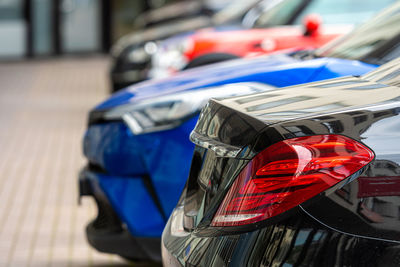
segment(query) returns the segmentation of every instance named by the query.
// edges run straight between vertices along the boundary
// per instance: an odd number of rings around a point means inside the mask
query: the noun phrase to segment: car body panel
[[[249,265],[279,266],[286,264],[297,264],[307,266],[333,266],[338,263],[348,266],[396,266],[398,262],[389,260],[394,254],[398,255],[400,240],[400,222],[399,218],[400,194],[399,188],[400,147],[398,127],[400,106],[400,81],[399,60],[395,60],[362,77],[345,77],[244,96],[211,101],[202,112],[199,122],[194,130],[196,146],[189,178],[184,192],[163,233],[163,255],[165,265],[195,265],[199,264],[240,266]],[[263,221],[244,226],[228,227],[210,227],[211,221],[222,200],[240,171],[254,156],[269,146],[283,140],[303,136],[321,135],[336,134],[347,136],[369,147],[375,154],[374,160],[351,177],[289,211]],[[235,155],[222,155],[217,152],[232,146],[242,149]],[[248,123],[239,125],[233,130],[228,130],[231,123],[241,121]],[[317,245],[309,252],[310,246],[314,241]],[[219,150],[211,149],[210,144],[216,146]],[[208,140],[207,145],[198,141]],[[362,259],[352,256],[361,254]],[[346,249],[337,250],[345,244]],[[323,234],[329,239],[323,241]],[[259,233],[269,233],[265,237]],[[297,243],[300,247],[294,250]],[[340,238],[336,241],[331,237]]]
[[[197,122],[197,116],[185,122],[178,128],[167,131],[158,132],[144,135],[134,136],[123,122],[93,125],[89,128],[84,139],[85,147],[84,152],[89,161],[97,166],[101,166],[104,170],[100,172],[92,171],[99,183],[101,190],[106,194],[119,217],[125,223],[132,234],[139,237],[150,236],[160,236],[166,222],[167,217],[175,205],[184,185],[184,180],[189,170],[190,164],[181,164],[191,158],[194,145],[187,138]]]
[[[207,16],[197,16],[193,18],[179,19],[164,24],[151,27],[147,29],[129,34],[122,37],[113,47],[111,52],[114,57],[119,56],[125,49],[142,44],[146,42],[162,39],[168,37],[172,35],[186,32],[191,31],[198,28],[210,26],[211,24],[210,18]]]
[[[329,267],[340,266],[358,267],[363,266],[390,267],[398,266],[399,262],[397,256],[400,252],[398,244],[381,240],[372,240],[337,232],[311,219],[304,213],[299,213],[295,217],[258,230],[248,232],[244,234],[228,235],[211,238],[205,237],[194,238],[190,235],[178,238],[171,236],[170,229],[171,221],[169,221],[163,233],[162,250],[163,266],[287,266],[325,266]]]
[[[140,158],[141,147],[139,143],[133,141],[137,139],[132,138],[132,134],[128,127],[123,122],[115,122],[111,123],[95,125],[88,128],[85,134],[83,145],[84,154],[90,163],[100,166],[108,172],[118,175],[138,175],[145,173],[145,167]],[[136,162],[133,166],[132,162]]]
[[[134,86],[129,87],[125,90],[116,94],[96,107],[97,110],[112,108],[113,107],[163,95],[190,90],[221,85],[229,83],[247,82],[247,81],[264,83],[279,87],[312,81],[315,81],[314,76],[322,79],[325,77],[336,77],[346,75],[360,75],[376,67],[376,66],[357,61],[351,61],[343,59],[331,58],[320,58],[304,61],[296,59],[290,55],[280,54],[262,57],[234,60],[227,63],[221,63],[185,71],[178,73],[172,77],[164,79],[160,79],[143,82]]]
[[[158,237],[160,234],[160,230],[165,226],[165,219],[160,213],[157,207],[147,189],[143,177],[137,176],[131,176],[128,178],[124,176],[115,176],[104,175],[100,173],[92,173],[110,202],[115,211],[123,222],[127,222],[128,229],[132,235],[139,237]]]
[[[110,70],[111,81],[114,87],[113,91],[119,90],[131,84],[144,80],[147,75],[151,58],[151,54],[147,53],[145,49],[145,45],[152,42],[172,36],[172,35],[191,31],[198,28],[208,27],[212,25],[209,17],[203,15],[191,18],[179,19],[163,24],[129,34],[122,37],[112,46],[111,55],[113,59]],[[137,51],[140,55],[139,59],[131,60],[131,55]]]
[[[269,53],[281,50],[292,49],[296,50],[311,49],[317,48],[332,40],[337,37],[347,33],[351,30],[352,26],[338,25],[326,25],[316,33],[312,35],[304,35],[304,29],[302,26],[295,25],[291,26],[285,26],[262,29],[234,30],[222,32],[204,29],[186,37],[192,45],[184,54],[189,61],[190,61],[200,56],[211,53],[226,53],[235,55],[241,57],[250,56],[256,54],[262,54]]]
[[[208,28],[197,31],[191,34],[176,36],[172,37],[161,42],[158,47],[157,53],[153,54],[151,68],[149,72],[149,78],[161,78],[168,77],[184,68],[194,60],[203,56],[208,57],[214,56],[224,58],[222,61],[238,58],[265,55],[280,51],[286,52],[318,48],[332,40],[349,32],[353,28],[349,25],[327,25],[313,34],[309,35],[304,35],[304,27],[296,25],[259,29],[221,28]]]

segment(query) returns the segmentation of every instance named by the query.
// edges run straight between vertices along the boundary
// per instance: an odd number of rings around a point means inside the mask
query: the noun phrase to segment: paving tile
[[[118,257],[98,252],[89,247],[85,239],[84,230],[85,224],[95,216],[95,206],[92,200],[86,198],[80,208],[77,204],[77,174],[84,161],[81,150],[81,139],[85,128],[87,111],[97,103],[107,97],[107,85],[108,59],[104,57],[83,58],[68,58],[57,60],[45,60],[0,64],[0,266],[112,266],[131,266]]]

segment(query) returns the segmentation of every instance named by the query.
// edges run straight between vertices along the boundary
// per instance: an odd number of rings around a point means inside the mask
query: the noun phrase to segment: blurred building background
[[[68,54],[85,53],[106,53],[115,40],[134,29],[134,21],[137,16],[145,11],[159,7],[175,0],[0,0],[0,59],[19,59],[29,57],[55,56]]]
[[[109,59],[101,54],[107,53],[112,43],[123,35],[134,30],[134,20],[144,12],[172,2],[167,0],[0,0],[0,150],[0,244],[0,267],[28,266],[32,267],[53,266],[132,266],[115,256],[98,252],[88,245],[85,235],[85,225],[97,215],[96,207],[92,199],[83,199],[83,205],[78,207],[77,177],[80,169],[86,162],[82,155],[81,142],[86,126],[87,113],[94,105],[107,97],[109,92],[108,83]],[[87,54],[96,56],[80,57]]]

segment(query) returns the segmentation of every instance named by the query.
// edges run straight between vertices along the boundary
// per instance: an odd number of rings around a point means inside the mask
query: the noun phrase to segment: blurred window
[[[53,30],[54,25],[52,22],[52,17],[53,7],[54,1],[50,0],[33,0],[32,14],[33,28],[33,51],[35,55],[48,55],[54,53],[53,44]]]
[[[0,0],[0,21],[5,21],[9,20],[22,19],[23,17],[23,11],[22,13],[23,8],[23,4],[22,0]]]
[[[297,24],[301,24],[305,16],[312,14],[319,14],[323,19],[323,24],[355,24],[360,23],[365,21],[374,15],[378,11],[396,1],[393,0],[350,0],[312,0],[296,19],[294,23]]]
[[[112,3],[112,24],[111,22],[112,28],[112,41],[115,42],[120,38],[125,35],[131,33],[134,28],[134,22],[135,18],[139,16],[143,12],[146,8],[144,1],[120,0],[113,0]],[[143,26],[141,25],[136,27]]]
[[[231,0],[203,0],[204,6],[208,9],[216,11],[220,10],[224,8],[230,4]],[[238,0],[241,2],[246,2],[242,0],[243,1]]]
[[[282,25],[289,24],[295,14],[300,10],[301,10],[304,5],[307,1],[303,0],[285,0],[271,7],[267,7],[265,11],[260,16],[255,23],[255,27],[266,27]]]
[[[62,52],[68,53],[83,52],[90,52],[99,51],[101,46],[100,27],[101,6],[100,0],[61,0],[60,12],[61,20],[60,24],[61,36],[61,44]]]
[[[16,58],[24,56],[26,52],[26,24],[23,11],[24,6],[22,0],[0,0],[0,38],[1,42],[0,47],[0,57],[5,57]]]
[[[362,60],[367,62],[380,64],[397,57],[400,53],[398,44],[400,39],[400,3],[397,3],[384,11],[372,19],[349,34],[332,42],[316,51],[316,56],[329,57],[334,57],[352,59]]]
[[[245,0],[247,1],[240,0],[236,0],[234,1],[230,1],[227,3],[225,3],[225,7],[220,9],[213,17],[214,23],[219,24],[223,24],[228,23],[232,21],[237,21],[239,22],[246,13],[260,1],[258,0]]]
[[[266,9],[256,22],[256,27],[263,27],[292,24],[301,24],[306,16],[310,14],[318,14],[322,17],[324,24],[355,24],[365,21],[378,11],[383,8],[396,1],[394,0],[381,0],[379,1],[373,0],[294,0],[284,0],[271,8]]]

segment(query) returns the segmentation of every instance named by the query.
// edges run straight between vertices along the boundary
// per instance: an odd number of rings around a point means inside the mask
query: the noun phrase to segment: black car
[[[134,83],[142,81],[148,77],[147,73],[150,67],[151,59],[151,55],[157,51],[157,41],[161,40],[174,35],[182,33],[186,33],[201,28],[219,25],[233,25],[241,24],[242,17],[261,0],[248,0],[244,1],[240,0],[229,1],[225,0],[202,0],[197,14],[170,17],[163,22],[152,26],[140,31],[136,31],[124,36],[114,44],[111,50],[112,64],[110,73],[113,93],[114,92]],[[172,7],[175,11],[178,5],[181,10],[175,12],[180,14],[182,10],[181,3],[177,3]],[[272,0],[276,2],[281,0]],[[269,2],[271,0],[263,0]]]
[[[188,180],[179,202],[165,227],[162,238],[162,257],[165,266],[382,266],[400,266],[400,59],[396,59],[361,77],[345,77],[244,96],[211,101],[203,110],[196,126],[191,135],[191,139],[196,145]]]
[[[166,23],[178,19],[187,18],[192,16],[196,16],[204,14],[207,14],[207,9],[205,9],[202,1],[196,0],[179,0],[151,10],[144,12],[137,17],[134,22],[134,28],[141,29],[147,27],[154,26],[161,23]]]

